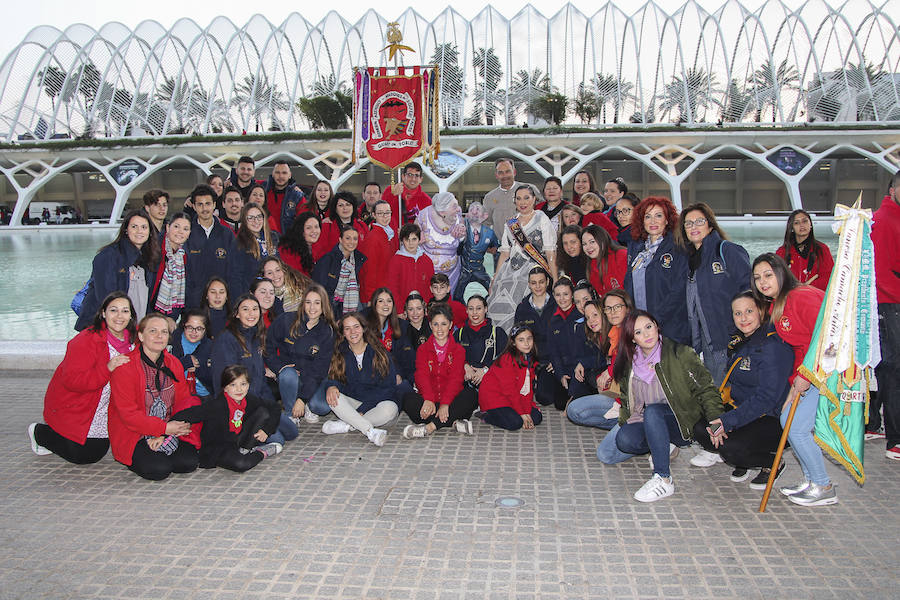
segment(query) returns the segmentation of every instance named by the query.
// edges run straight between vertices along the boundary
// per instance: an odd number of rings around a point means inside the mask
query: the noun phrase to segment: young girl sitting
[[[264,458],[280,453],[283,446],[279,443],[263,443],[278,425],[279,414],[257,397],[249,394],[250,382],[247,368],[240,365],[230,365],[223,370],[221,381],[222,392],[200,405],[184,409],[171,418],[191,423],[203,422],[199,455],[199,464],[202,469],[220,467],[239,472],[244,472],[254,467]]]
[[[479,402],[484,422],[507,430],[532,429],[542,421],[542,414],[534,402],[534,390],[536,385],[534,336],[530,326],[519,323],[512,327],[506,348],[498,359],[489,369],[482,379],[479,394]]]

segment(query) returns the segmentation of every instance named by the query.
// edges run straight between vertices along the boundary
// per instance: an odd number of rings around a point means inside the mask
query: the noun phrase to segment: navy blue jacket
[[[414,343],[413,338],[409,333],[409,323],[403,319],[399,319],[399,322],[401,334],[399,338],[392,339],[389,353],[396,368],[401,377],[409,382],[414,382],[416,352],[418,345]],[[368,320],[372,320],[372,312],[369,307],[365,307],[359,312]],[[384,331],[380,331],[376,333],[376,337],[382,338],[384,335]],[[428,330],[428,337],[430,337],[430,327]]]
[[[793,372],[793,349],[775,334],[773,325],[766,323],[741,344],[737,346],[729,361],[729,367],[737,362],[726,382],[731,388],[731,397],[737,408],[719,415],[727,433],[741,427],[766,415],[775,417],[779,416],[790,387],[788,378]]]
[[[454,339],[466,350],[466,363],[470,366],[476,368],[490,367],[505,349],[508,338],[506,333],[502,328],[494,326],[491,319],[487,318],[483,326],[477,331],[471,328],[467,321],[464,327],[456,330],[453,334]]]
[[[281,206],[280,224],[283,232],[285,233],[289,231],[295,219],[298,207],[302,207],[306,202],[306,198],[300,187],[296,183],[292,177],[286,185]],[[270,175],[265,184],[266,195],[268,200],[269,192],[275,190],[275,185],[274,178]]]
[[[701,257],[700,264],[694,274],[703,313],[707,321],[713,349],[725,349],[731,338],[729,334],[734,328],[731,307],[731,299],[739,292],[750,289],[750,263],[748,253],[742,246],[722,239],[716,232],[712,230],[704,240],[700,248]],[[698,354],[703,350],[699,344],[693,347]]]
[[[223,331],[227,322],[228,315],[224,309],[216,309],[208,308],[207,311],[210,323],[210,330],[206,332],[208,337],[213,339]]]
[[[343,303],[334,300],[334,295],[340,274],[341,264],[344,258],[339,243],[334,248],[322,257],[316,264],[311,275],[313,280],[323,286],[332,302],[334,314],[338,316],[343,314]],[[358,250],[354,250],[354,257],[357,282],[361,284],[360,271],[367,258]]]
[[[293,312],[282,314],[274,320],[267,331],[266,338],[265,364],[276,374],[288,365],[294,364],[293,368],[300,374],[300,385],[298,396],[309,401],[321,383],[327,376],[335,340],[334,331],[326,321],[320,320],[311,330],[306,328],[305,319],[298,335],[291,335],[291,330],[298,313]]]
[[[362,369],[358,369],[356,359],[348,344],[344,342],[338,347],[344,358],[346,382],[340,382],[330,379],[326,380],[325,387],[335,386],[342,393],[362,403],[357,409],[359,413],[364,413],[373,408],[379,403],[387,400],[392,401],[400,405],[400,398],[397,392],[398,388],[396,380],[397,371],[392,360],[388,360],[389,371],[385,377],[380,377],[373,367],[374,351],[371,347],[367,346],[364,353]]]
[[[533,328],[534,340],[537,351],[538,362],[545,366],[549,360],[547,338],[550,320],[558,308],[554,298],[548,294],[548,298],[540,314],[530,304],[531,293],[519,303],[515,313],[515,323],[523,322]]]
[[[201,306],[203,291],[210,278],[214,276],[220,276],[228,283],[229,291],[235,287],[232,272],[236,253],[235,234],[215,219],[208,238],[202,227],[196,220],[192,222],[190,235],[185,245],[187,260],[186,269],[188,273],[187,281],[189,285],[186,291],[186,308],[196,308]],[[232,293],[230,297],[237,298],[236,294]]]
[[[274,402],[274,397],[265,380],[265,367],[262,353],[263,349],[259,342],[255,337],[256,327],[249,329],[240,328],[247,348],[246,352],[230,330],[226,329],[214,340],[210,357],[214,395],[218,396],[222,392],[221,379],[222,373],[227,366],[240,364],[248,368],[250,379],[250,393],[270,402]]]
[[[584,364],[591,360],[591,350],[588,346],[584,330],[584,316],[573,307],[567,318],[563,318],[556,310],[549,320],[547,344],[550,361],[553,366],[553,373],[559,380],[565,375],[574,377],[574,370],[578,363]]]
[[[75,325],[75,330],[80,331],[91,325],[97,312],[106,296],[115,291],[127,292],[129,287],[129,269],[140,257],[140,252],[126,237],[118,243],[104,247],[95,256],[92,262],[91,282],[83,301],[81,311]],[[151,296],[152,294],[158,265],[144,266],[145,279]],[[140,310],[138,306],[134,309]]]
[[[663,336],[684,345],[691,346],[691,332],[687,317],[686,292],[686,283],[688,275],[688,266],[687,255],[675,247],[673,233],[667,232],[646,269],[645,278],[647,310],[657,321]],[[634,298],[634,292],[631,266],[637,256],[644,248],[645,244],[644,240],[632,240],[628,246],[628,271],[625,278],[625,289],[630,297]]]
[[[171,354],[179,359],[185,370],[194,367],[191,356],[197,359],[198,365],[195,371],[195,376],[206,389],[210,391],[214,389],[212,383],[212,374],[210,366],[210,358],[213,342],[209,337],[204,337],[196,348],[193,353],[185,355],[184,349],[182,345],[183,327],[178,327],[172,335],[171,346]]]

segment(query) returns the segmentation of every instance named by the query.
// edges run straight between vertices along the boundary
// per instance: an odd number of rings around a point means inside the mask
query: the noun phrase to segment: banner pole
[[[761,513],[765,512],[766,506],[778,472],[778,465],[780,464],[787,439],[797,407],[802,399],[798,394],[795,394],[795,399],[791,402],[791,406],[775,456],[764,493],[759,506],[758,512]]]

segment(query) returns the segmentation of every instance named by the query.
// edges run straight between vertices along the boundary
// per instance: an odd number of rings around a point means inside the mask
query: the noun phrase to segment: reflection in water
[[[98,249],[115,237],[116,229],[90,231],[74,231],[8,232],[0,236],[0,304],[0,340],[62,340],[72,338],[76,316],[69,307],[72,298],[90,276],[92,260]],[[749,252],[751,260],[760,253],[774,251],[782,243],[784,225],[747,226],[725,224],[724,228],[732,240],[745,246]],[[816,230],[817,238],[830,246],[833,253],[838,239],[824,224],[817,223]]]

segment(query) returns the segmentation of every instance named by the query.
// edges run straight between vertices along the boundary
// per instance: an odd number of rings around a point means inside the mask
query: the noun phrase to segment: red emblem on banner
[[[370,136],[366,143],[367,153],[372,160],[388,168],[394,168],[407,162],[422,152],[423,146],[422,126],[423,122],[423,92],[421,75],[405,76],[371,77],[371,89]]]

